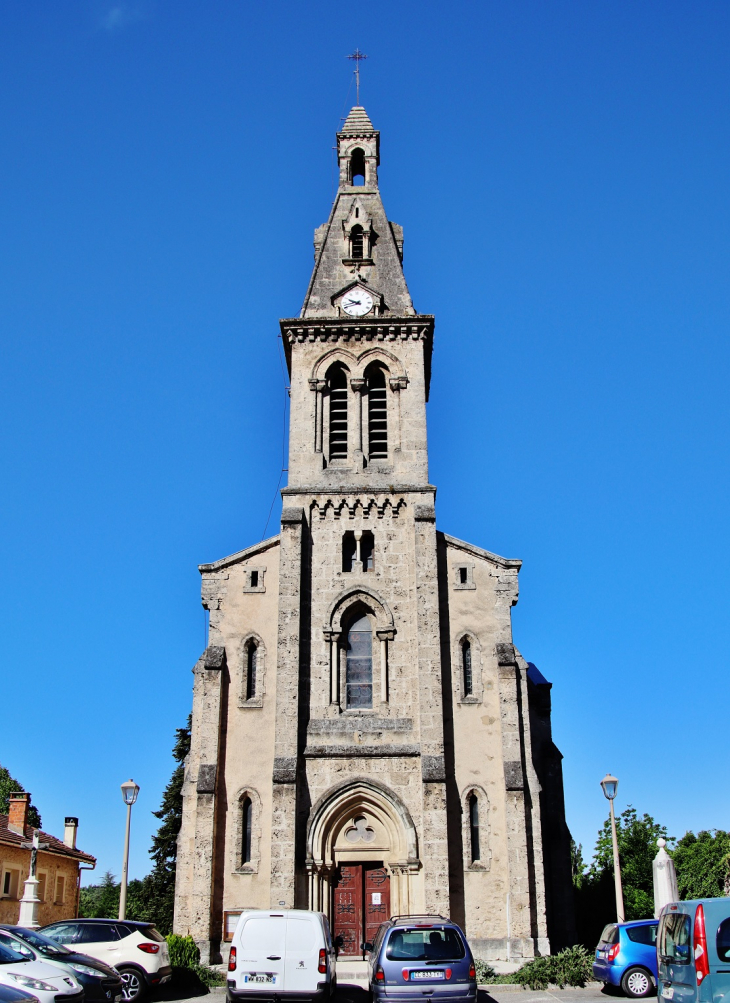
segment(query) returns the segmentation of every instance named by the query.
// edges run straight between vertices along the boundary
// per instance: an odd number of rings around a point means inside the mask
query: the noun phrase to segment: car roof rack
[[[390,918],[392,922],[399,922],[409,920],[434,920],[444,922],[450,922],[449,918],[439,914],[405,914],[403,915],[397,915]]]

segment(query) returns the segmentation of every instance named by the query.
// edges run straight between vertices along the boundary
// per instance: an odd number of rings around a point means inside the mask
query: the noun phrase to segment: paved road
[[[622,999],[623,997],[607,992],[601,984],[593,983],[582,989],[570,988],[539,991],[524,990],[516,986],[481,988],[478,995],[478,1003],[608,1003]],[[340,984],[335,999],[335,1003],[368,1003],[368,994],[359,986],[351,984]],[[178,1003],[203,1003],[205,998],[200,996],[193,998],[166,993],[164,999]],[[211,991],[209,1003],[223,1003],[225,996],[225,988],[216,988]]]

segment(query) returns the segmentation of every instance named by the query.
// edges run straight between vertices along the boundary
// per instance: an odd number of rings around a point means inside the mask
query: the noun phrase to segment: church
[[[314,231],[314,268],[299,317],[279,321],[291,385],[290,449],[279,535],[201,567],[203,605],[209,612],[209,644],[194,668],[191,750],[185,765],[183,821],[178,840],[174,931],[194,936],[205,963],[224,958],[237,918],[247,908],[303,908],[325,912],[344,958],[361,956],[361,946],[390,915],[437,913],[462,924],[476,957],[518,960],[549,953],[574,942],[570,837],[565,821],[561,755],[551,739],[551,686],[514,646],[510,613],[518,598],[519,560],[502,557],[436,529],[435,488],[428,480],[427,416],[435,317],[415,311],[403,272],[404,229],[387,218],[379,190],[380,135],[359,103],[352,109],[337,136],[339,187],[328,221]]]

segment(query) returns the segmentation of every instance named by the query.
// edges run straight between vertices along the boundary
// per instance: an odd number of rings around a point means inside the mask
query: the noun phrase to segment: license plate
[[[276,984],[277,978],[276,974],[266,973],[250,973],[243,976],[244,983],[251,984],[251,983],[258,984]]]
[[[444,980],[444,972],[441,970],[427,970],[423,971],[410,971],[410,980]]]
[[[672,1000],[673,998],[674,992],[673,988],[669,987],[663,987],[661,994],[665,999]]]

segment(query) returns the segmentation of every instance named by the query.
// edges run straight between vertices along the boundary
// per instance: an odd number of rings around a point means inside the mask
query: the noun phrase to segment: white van
[[[327,918],[320,912],[281,909],[277,911],[267,910],[248,910],[241,914],[234,932],[228,966],[227,996],[228,1002],[261,1000],[276,1001],[327,1001],[336,988],[335,953]]]

